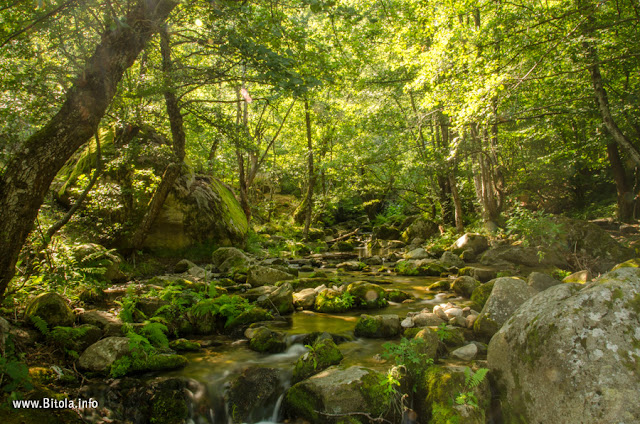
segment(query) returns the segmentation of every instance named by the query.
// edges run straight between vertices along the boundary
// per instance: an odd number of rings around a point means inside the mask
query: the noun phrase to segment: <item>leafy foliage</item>
[[[522,207],[517,207],[511,211],[506,223],[507,227],[507,234],[519,238],[525,246],[533,245],[534,246],[548,246],[558,239],[564,232],[562,224],[557,223],[552,216],[541,211],[531,211]]]
[[[385,352],[381,355],[385,358],[393,358],[396,364],[405,366],[409,374],[413,376],[415,382],[433,363],[433,359],[424,353],[425,340],[421,338],[416,338],[412,339],[402,338],[400,344],[390,343],[386,343],[383,345]]]
[[[14,343],[10,334],[5,341],[4,351],[0,357],[0,387],[4,393],[8,394],[7,403],[20,398],[22,391],[27,391],[33,388],[28,371],[28,367],[24,364],[16,353]]]
[[[478,408],[478,400],[473,391],[476,388],[483,382],[489,370],[486,368],[480,368],[475,373],[467,366],[464,371],[465,375],[465,384],[461,392],[455,397],[455,403],[459,405],[468,405],[474,408]]]
[[[248,300],[240,296],[224,294],[212,299],[206,299],[199,302],[191,308],[192,313],[197,317],[203,317],[207,315],[220,316],[226,318],[225,326],[229,325],[237,317],[244,312],[252,310],[256,306],[249,303]]]

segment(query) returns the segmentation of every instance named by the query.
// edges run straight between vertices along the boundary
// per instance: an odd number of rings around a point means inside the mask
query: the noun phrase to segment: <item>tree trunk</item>
[[[312,217],[313,207],[313,194],[315,183],[315,177],[313,151],[311,120],[309,105],[308,99],[305,99],[304,107],[305,109],[305,114],[306,132],[308,148],[308,184],[305,202],[306,202],[305,225],[304,224],[303,236],[305,240],[307,240]]]
[[[92,177],[88,185],[78,198],[75,203],[61,219],[55,223],[47,230],[45,240],[39,250],[45,249],[48,245],[51,239],[63,226],[67,224],[82,204],[97,181],[102,172],[101,147],[100,142],[99,131],[96,131],[95,135],[96,145],[96,166]]]
[[[483,220],[488,228],[494,228],[499,218],[500,212],[500,206],[496,198],[497,191],[496,191],[493,177],[492,164],[484,147],[483,142],[478,132],[477,124],[472,124],[470,130],[471,136],[474,146],[478,151],[475,155],[476,161],[476,166],[474,166],[474,182],[477,198],[481,206],[482,212]]]
[[[124,18],[126,25],[120,24],[105,32],[95,51],[67,93],[66,98],[60,110],[43,128],[28,139],[10,160],[0,182],[0,297],[15,273],[15,265],[20,251],[33,225],[39,209],[55,175],[76,150],[90,139],[97,129],[101,119],[112,100],[125,70],[132,65],[148,41],[166,19],[177,3],[169,0],[140,0]]]
[[[170,39],[166,28],[160,29],[161,43],[162,66],[165,89],[164,95],[166,108],[169,119],[172,136],[174,157],[174,162],[168,165],[157,188],[150,202],[142,221],[133,237],[133,249],[140,249],[144,243],[148,233],[160,212],[173,186],[180,175],[185,154],[185,147],[186,139],[183,127],[183,120],[172,81],[172,68]]]
[[[607,143],[607,152],[617,190],[617,216],[620,221],[625,222],[629,222],[633,220],[634,202],[634,197],[625,171],[620,157],[617,145],[614,141]]]
[[[455,212],[455,224],[457,232],[462,233],[464,229],[462,206],[461,200],[457,188],[456,181],[453,171],[449,175],[449,184],[453,201]]]

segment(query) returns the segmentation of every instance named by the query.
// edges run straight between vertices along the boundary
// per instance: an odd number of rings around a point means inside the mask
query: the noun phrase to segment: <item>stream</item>
[[[202,386],[194,396],[197,405],[193,409],[191,418],[193,423],[224,424],[231,423],[224,399],[224,394],[231,381],[249,367],[266,367],[279,369],[281,377],[281,393],[277,400],[266,407],[258,408],[252,412],[252,422],[269,423],[281,422],[279,411],[281,401],[290,384],[293,368],[298,358],[308,350],[303,343],[304,335],[315,332],[328,332],[346,340],[338,345],[344,357],[341,366],[359,365],[385,372],[392,365],[380,357],[388,340],[376,339],[354,338],[353,333],[358,317],[364,312],[370,315],[395,314],[403,318],[408,312],[417,311],[447,302],[457,303],[466,301],[449,293],[428,293],[426,287],[443,278],[435,277],[409,277],[392,274],[374,275],[370,273],[348,272],[339,275],[341,281],[346,282],[365,280],[385,287],[402,290],[415,295],[416,301],[399,304],[390,302],[386,308],[365,311],[357,310],[339,314],[318,313],[311,311],[298,311],[286,317],[284,321],[272,321],[268,326],[287,333],[287,348],[285,352],[276,354],[263,354],[250,350],[246,340],[234,340],[225,336],[214,336],[204,343],[213,345],[198,352],[186,354],[189,364],[183,369],[163,374],[164,376],[187,378],[197,382]],[[331,277],[335,276],[335,269],[322,269],[328,273],[332,273]],[[305,273],[301,273],[299,277],[306,277]]]

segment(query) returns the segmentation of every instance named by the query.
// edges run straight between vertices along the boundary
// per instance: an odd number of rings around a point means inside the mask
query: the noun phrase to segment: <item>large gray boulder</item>
[[[267,310],[275,308],[277,313],[281,315],[287,314],[293,312],[294,308],[293,299],[293,289],[289,283],[285,283],[276,288],[272,291],[264,294],[257,299],[258,304]]]
[[[506,422],[550,423],[554,422],[591,424],[602,423],[640,423],[640,296],[640,269],[625,268],[611,272],[584,286],[576,284],[563,284],[552,287],[524,303],[493,338],[489,344],[488,363],[496,377],[502,398],[502,407]]]
[[[529,267],[547,267],[551,266],[566,269],[568,268],[568,264],[559,249],[554,249],[543,247],[537,247],[517,245],[503,245],[491,249],[487,251],[481,256],[480,261],[483,265],[492,266],[502,266],[521,265]]]
[[[388,411],[387,402],[390,396],[379,389],[383,375],[375,371],[363,367],[355,366],[345,369],[332,366],[322,372],[296,384],[287,391],[283,404],[283,409],[288,417],[295,418],[303,418],[313,424],[336,423],[336,416],[348,416],[355,413],[367,413],[374,417],[379,417]]]
[[[532,272],[527,279],[527,284],[531,287],[538,292],[544,291],[545,290],[556,285],[561,284],[561,282],[550,276],[546,274],[538,272]]]
[[[250,268],[247,275],[247,281],[252,287],[256,287],[266,285],[274,285],[276,282],[295,279],[295,276],[279,269],[257,265]]]
[[[376,338],[390,338],[398,336],[401,331],[401,323],[399,317],[396,315],[391,314],[377,315],[370,315],[362,314],[357,321],[354,332],[357,337]]]
[[[418,218],[414,220],[412,224],[407,227],[402,234],[402,240],[408,243],[412,240],[416,238],[420,238],[424,240],[428,240],[433,236],[439,233],[439,229],[437,223],[419,216]]]
[[[513,277],[503,277],[493,280],[494,284],[491,293],[474,324],[474,332],[488,339],[495,334],[516,310],[523,303],[537,293],[534,289],[527,285],[526,281]]]
[[[232,247],[218,248],[212,255],[212,261],[217,269],[223,272],[228,272],[233,268],[247,268],[252,260],[243,252],[239,249]]]
[[[82,354],[79,359],[78,363],[81,368],[89,371],[98,372],[108,372],[111,366],[115,361],[131,352],[130,343],[130,339],[126,337],[108,337],[89,346]]]

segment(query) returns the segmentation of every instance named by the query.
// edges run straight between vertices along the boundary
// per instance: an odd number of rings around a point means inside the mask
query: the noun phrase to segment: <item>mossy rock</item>
[[[321,372],[292,386],[287,392],[283,404],[283,409],[287,417],[294,418],[302,418],[312,423],[327,424],[342,423],[357,423],[368,422],[357,414],[365,412],[371,416],[391,418],[392,422],[400,422],[399,417],[395,418],[389,414],[390,393],[385,392],[383,382],[385,378],[381,373],[362,367],[356,366],[345,369],[336,366],[332,366]],[[340,418],[332,416],[337,414]]]
[[[139,363],[134,362],[134,363],[127,373],[136,372],[161,371],[166,371],[184,368],[188,363],[187,358],[181,355],[173,354],[155,354],[149,356],[146,361]]]
[[[149,424],[172,424],[184,422],[188,419],[189,415],[189,406],[188,406],[184,381],[176,378],[169,378],[156,381],[149,385],[149,390],[152,394],[149,400],[150,408]]]
[[[251,259],[241,250],[234,247],[222,247],[224,248],[219,248],[212,253],[212,261],[214,266],[223,272],[228,272],[235,268],[247,268],[251,262]]]
[[[462,276],[455,279],[451,285],[451,289],[458,295],[463,297],[470,298],[473,292],[476,288],[480,286],[479,282],[473,278],[468,276]]]
[[[385,315],[380,315],[374,316],[363,314],[358,319],[354,332],[357,337],[376,338],[392,338],[398,336],[401,332],[400,320],[398,316],[389,314]]]
[[[277,402],[277,397],[281,394],[280,383],[280,371],[273,368],[251,367],[246,369],[236,378],[232,381],[226,396],[230,418],[233,423],[259,422],[262,417],[257,415],[265,409]]]
[[[344,300],[343,294],[337,291],[330,289],[319,292],[315,298],[314,309],[315,311],[325,313],[346,312],[353,306],[346,303]]]
[[[482,284],[476,287],[473,291],[471,295],[471,301],[481,309],[483,308],[492,291],[495,282],[493,279],[492,281]]]
[[[389,290],[385,290],[385,298],[389,301],[397,303],[401,303],[405,301],[406,300],[413,299],[412,295],[406,292],[400,290],[394,289],[387,289]]]
[[[418,383],[415,406],[419,416],[423,417],[424,421],[434,424],[458,423],[465,424],[482,424],[486,422],[486,417],[490,404],[491,394],[488,382],[486,378],[474,389],[468,389],[478,400],[478,408],[470,408],[466,405],[456,405],[456,399],[465,389],[465,371],[463,367],[451,367],[431,366]]]
[[[263,308],[259,307],[255,307],[244,311],[225,326],[228,329],[232,329],[240,326],[247,325],[257,322],[268,321],[274,318],[271,312]]]
[[[201,347],[200,343],[182,338],[173,340],[169,343],[169,347],[174,350],[180,352],[187,352],[198,351]]]
[[[330,366],[339,364],[344,357],[337,346],[331,338],[324,338],[316,341],[312,346],[311,351],[304,354],[297,361],[293,372],[292,385],[311,376],[314,375]]]
[[[283,352],[286,348],[285,334],[280,332],[276,332],[264,327],[260,327],[255,329],[249,343],[249,347],[253,350],[262,353],[278,353]]]
[[[433,291],[449,291],[451,286],[451,282],[448,280],[441,280],[431,284],[428,288],[428,290]]]
[[[43,293],[31,300],[25,311],[25,319],[31,320],[35,315],[45,321],[50,328],[57,326],[71,327],[73,324],[75,317],[64,298],[56,293]]]
[[[351,283],[347,286],[346,291],[355,298],[355,306],[365,309],[377,309],[385,307],[389,304],[386,299],[386,290],[375,284],[369,283],[365,281],[359,281]]]

